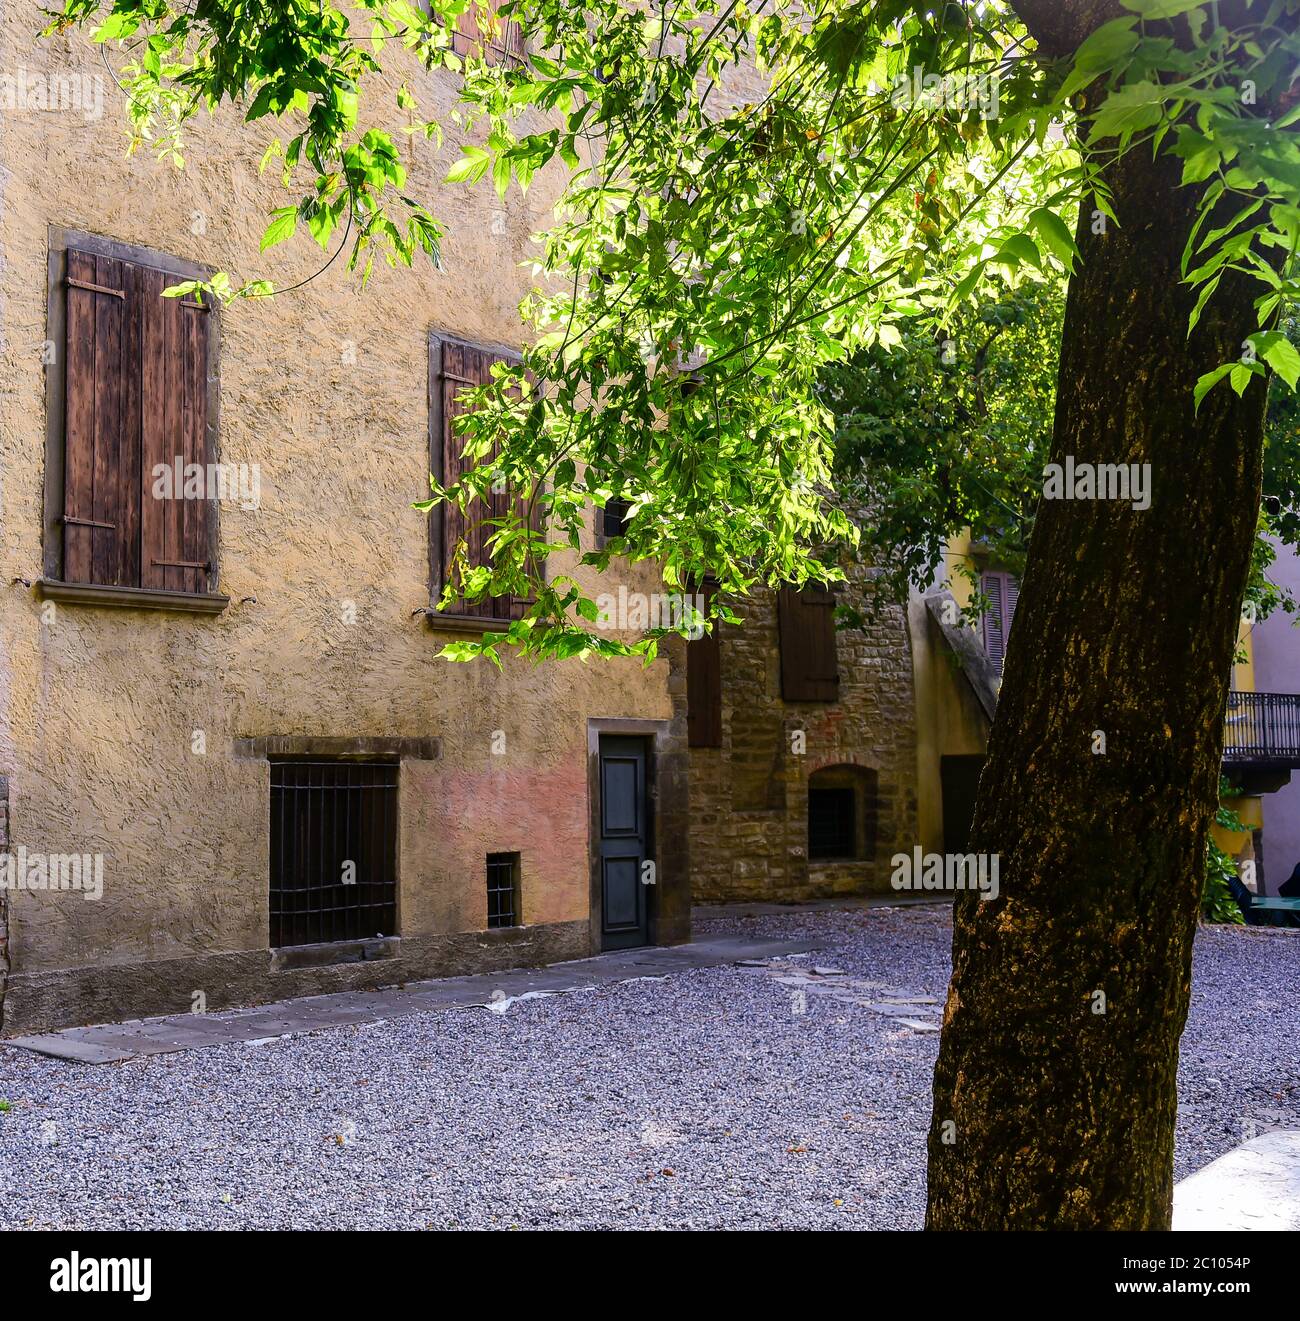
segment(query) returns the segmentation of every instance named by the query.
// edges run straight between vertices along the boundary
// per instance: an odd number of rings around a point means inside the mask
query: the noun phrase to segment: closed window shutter
[[[485,34],[478,21],[480,6],[478,0],[473,0],[466,11],[457,17],[452,35],[452,50],[463,57],[481,48],[486,63],[494,64],[502,60],[517,62],[522,60],[524,53],[524,41],[520,23],[498,16]]]
[[[722,747],[721,681],[720,664],[721,653],[718,621],[714,621],[714,629],[703,637],[689,641],[686,648],[687,661],[688,743],[690,747]],[[710,584],[703,592],[706,611],[711,606],[715,588]]]
[[[129,586],[131,579],[129,536],[124,508],[121,451],[131,450],[126,403],[127,274],[122,262],[69,250],[67,271],[64,538],[64,579],[71,582]]]
[[[162,289],[176,280],[159,270],[70,248],[67,253],[64,546],[63,575],[65,581],[199,593],[209,591],[211,502],[205,498],[160,500],[153,496],[155,464],[208,464],[208,313],[192,300],[163,299]]]
[[[1002,671],[1005,658],[1006,645],[1018,597],[1018,583],[1012,575],[998,571],[987,571],[981,575],[980,586],[982,594],[988,598],[990,606],[983,618],[983,628],[985,648],[998,673]]]
[[[839,700],[839,684],[833,592],[823,587],[808,585],[801,589],[783,587],[778,594],[778,618],[780,639],[782,694],[786,701],[829,702]]]
[[[437,396],[431,402],[441,420],[442,482],[449,487],[481,462],[463,457],[463,439],[456,433],[455,420],[467,411],[468,405],[460,396],[466,391],[490,381],[493,364],[509,360],[497,353],[449,339],[435,337],[431,345],[431,387]],[[446,582],[459,543],[464,539],[470,568],[488,566],[488,543],[496,530],[484,520],[504,517],[512,508],[521,518],[528,513],[528,497],[489,488],[485,498],[476,498],[465,512],[451,504],[442,505],[441,543],[438,560],[439,588]],[[503,596],[473,602],[472,607],[462,598],[449,607],[448,613],[506,619],[520,618],[532,603],[531,599]],[[535,532],[542,529],[544,511],[539,501],[531,511],[530,525]]]
[[[189,466],[209,463],[207,401],[209,311],[192,298],[164,298],[161,290],[176,281],[159,270],[141,269],[143,321],[143,390],[142,467],[145,483],[142,544],[142,587],[188,592],[207,591],[209,573],[209,524],[212,502],[205,499],[154,499],[152,473],[158,464],[173,470],[173,496],[184,494],[175,489],[178,460],[182,480]]]

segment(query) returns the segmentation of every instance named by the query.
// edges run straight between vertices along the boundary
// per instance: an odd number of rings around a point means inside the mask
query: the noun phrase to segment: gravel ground
[[[924,1144],[937,1036],[914,1034],[865,1008],[809,997],[806,1013],[795,1013],[790,990],[760,972],[723,967],[515,1004],[503,1015],[477,1009],[418,1014],[393,1021],[100,1066],[75,1065],[0,1046],[0,1208],[2,1228],[526,1228],[919,1228],[924,1202]],[[1181,1055],[1178,1175],[1187,1174],[1242,1140],[1244,1121],[1300,1128],[1300,1060],[1292,1000],[1300,971],[1300,934],[1235,929],[1202,931],[1197,943],[1193,1008]],[[946,910],[913,908],[728,915],[696,923],[699,934],[811,936],[827,942],[812,959],[916,993],[943,996],[951,928]]]

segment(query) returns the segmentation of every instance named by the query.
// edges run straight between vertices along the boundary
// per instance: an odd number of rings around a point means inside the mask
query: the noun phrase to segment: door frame
[[[690,907],[688,855],[689,767],[684,722],[619,718],[588,718],[588,781],[589,937],[592,954],[602,952],[602,890],[599,852],[600,830],[600,736],[644,737],[646,744],[647,855],[656,865],[655,883],[647,897],[648,938],[650,946],[686,943],[690,938]]]

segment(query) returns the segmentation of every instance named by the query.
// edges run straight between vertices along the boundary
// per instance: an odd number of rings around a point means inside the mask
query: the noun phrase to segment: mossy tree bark
[[[1125,156],[1108,174],[1120,223],[1094,234],[1094,216],[1085,209],[1077,230],[1083,261],[1070,287],[1064,328],[1052,461],[1151,464],[1151,505],[1143,511],[1114,500],[1043,500],[1037,517],[973,828],[971,850],[1000,855],[1000,898],[961,897],[954,912],[954,966],[934,1084],[927,1225],[931,1228],[1158,1229],[1170,1224],[1178,1046],[1189,1006],[1192,943],[1198,915],[1206,835],[1217,796],[1226,696],[1260,499],[1265,387],[1256,379],[1240,399],[1222,384],[1193,415],[1193,387],[1200,374],[1240,354],[1255,319],[1256,281],[1226,277],[1193,335],[1186,335],[1193,294],[1180,282],[1180,257],[1195,215],[1197,191],[1180,187],[1180,164],[1144,148]],[[1070,49],[1119,5],[1017,2],[1017,9],[1048,46]]]

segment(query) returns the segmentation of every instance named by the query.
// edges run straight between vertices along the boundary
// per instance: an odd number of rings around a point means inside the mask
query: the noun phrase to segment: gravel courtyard
[[[724,967],[516,1003],[502,1015],[482,1008],[422,1013],[389,1022],[97,1066],[69,1064],[0,1045],[0,1206],[0,1228],[920,1228],[924,1202],[924,1146],[937,1041],[861,1006],[797,995],[761,970]],[[1177,1175],[1184,1176],[1265,1126],[1300,1127],[1300,1036],[1294,1026],[1294,994],[1300,979],[1300,933],[1209,928],[1198,935],[1192,1013],[1182,1047]],[[826,947],[807,959],[913,992],[943,998],[951,927],[945,908],[810,910],[705,918],[696,932],[818,938]]]

